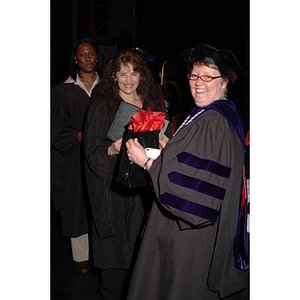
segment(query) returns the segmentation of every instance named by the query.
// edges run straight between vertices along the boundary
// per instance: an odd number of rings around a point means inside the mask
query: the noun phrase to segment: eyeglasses
[[[199,78],[204,82],[210,82],[215,79],[222,77],[223,76],[218,76],[214,77],[209,75],[205,75],[199,76],[195,74],[187,74],[188,79],[194,81],[195,81]]]

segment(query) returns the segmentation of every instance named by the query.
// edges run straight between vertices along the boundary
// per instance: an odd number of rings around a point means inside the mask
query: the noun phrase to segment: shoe
[[[87,261],[84,261],[80,262],[76,262],[76,267],[77,271],[83,274],[87,273],[88,271],[89,273],[89,262]]]

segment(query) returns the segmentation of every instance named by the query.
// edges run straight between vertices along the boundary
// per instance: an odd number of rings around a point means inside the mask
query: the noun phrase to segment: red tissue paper
[[[129,125],[128,129],[132,130],[135,132],[159,131],[164,127],[164,120],[166,116],[166,113],[164,112],[151,111],[149,107],[146,111],[144,111],[140,109],[131,117],[131,122]]]

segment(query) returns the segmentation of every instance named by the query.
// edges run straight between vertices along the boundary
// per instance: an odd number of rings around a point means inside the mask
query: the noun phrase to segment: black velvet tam
[[[236,58],[233,53],[229,50],[225,49],[218,49],[213,47],[206,44],[200,44],[194,48],[188,49],[182,52],[182,56],[190,68],[197,62],[206,62],[214,64],[217,66],[222,76],[228,78],[230,82],[233,82],[242,75],[243,75],[243,71]]]

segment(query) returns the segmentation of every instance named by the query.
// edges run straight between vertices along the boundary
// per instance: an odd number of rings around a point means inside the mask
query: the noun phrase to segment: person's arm
[[[86,160],[90,169],[100,178],[103,176],[106,177],[107,172],[110,168],[111,164],[111,161],[108,155],[108,147],[112,144],[105,137],[108,129],[110,125],[107,115],[107,111],[106,107],[104,103],[99,101],[93,101],[87,113],[85,125],[84,148],[85,152]]]
[[[123,140],[123,138],[121,138],[117,140],[109,145],[107,149],[107,155],[111,157],[118,155],[120,152]]]
[[[166,145],[169,140],[169,139],[166,135],[162,135],[164,136],[159,140],[159,144],[160,150],[163,150],[166,146]]]
[[[70,115],[68,112],[68,104],[64,96],[64,89],[63,85],[59,85],[53,88],[51,96],[51,139],[52,145],[55,150],[59,152],[64,152],[69,151],[73,148],[78,146],[77,138],[78,128],[74,128],[74,123],[70,117]]]
[[[206,112],[204,116],[185,128],[169,141],[161,156],[154,161],[149,171],[156,194],[163,207],[186,224],[187,227],[200,226],[206,226],[214,223],[218,220],[219,214],[226,191],[227,185],[231,171],[230,166],[231,165],[230,136],[223,117],[218,112]],[[183,229],[184,224],[180,224]]]
[[[82,131],[78,131],[76,137],[77,140],[80,144],[83,140],[83,132]]]
[[[141,144],[139,143],[137,138],[133,139],[130,139],[126,142],[127,152],[129,160],[138,165],[146,170],[148,170],[151,168],[153,161],[153,159],[147,157],[145,150]]]
[[[133,139],[129,139],[126,144],[128,157],[131,161],[138,165],[146,170],[150,169],[154,160],[147,157],[145,150],[141,144],[139,143],[137,138]],[[165,148],[167,143],[170,139],[165,135],[163,135],[163,136],[159,142],[159,147],[162,152],[164,148]]]

